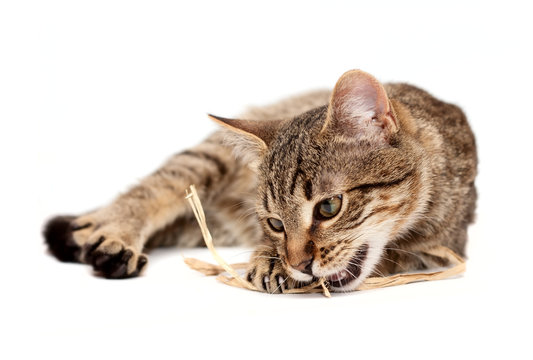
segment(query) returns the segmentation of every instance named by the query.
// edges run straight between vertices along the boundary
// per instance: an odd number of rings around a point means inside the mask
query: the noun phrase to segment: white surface
[[[5,1],[0,4],[0,132],[2,248],[1,359],[13,359],[30,355],[56,359],[133,358],[270,358],[308,357],[384,358],[461,358],[493,355],[508,358],[531,358],[531,259],[533,237],[529,229],[531,210],[531,62],[531,12],[519,1],[465,6],[452,2],[379,3],[266,2],[140,2],[136,1],[46,2]],[[470,231],[468,271],[461,279],[338,295],[329,300],[320,296],[271,296],[230,288],[186,269],[181,255],[210,259],[206,250],[157,252],[151,259],[145,276],[134,280],[108,281],[92,276],[87,266],[59,263],[45,253],[40,231],[45,218],[58,213],[76,213],[97,207],[158,166],[169,155],[195,143],[215,127],[205,116],[206,111],[229,117],[247,105],[265,103],[302,90],[333,86],[338,77],[349,68],[362,68],[384,81],[408,81],[464,108],[478,138],[480,160],[478,222]],[[227,259],[247,257],[246,249],[224,250]]]

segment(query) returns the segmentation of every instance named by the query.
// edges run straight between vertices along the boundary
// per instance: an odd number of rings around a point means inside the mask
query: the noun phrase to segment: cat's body
[[[271,106],[252,109],[241,116],[245,121],[214,118],[232,131],[219,131],[194,148],[175,155],[160,169],[106,207],[80,217],[57,217],[46,226],[45,236],[53,254],[61,260],[88,263],[108,278],[122,278],[138,275],[147,261],[142,249],[165,245],[200,246],[202,242],[200,232],[184,199],[185,188],[196,183],[216,245],[258,245],[248,273],[248,279],[269,292],[278,292],[322,276],[327,277],[335,290],[351,290],[372,273],[380,275],[445,265],[420,251],[438,245],[444,245],[464,256],[467,225],[473,221],[476,196],[474,183],[477,163],[474,137],[460,108],[435,99],[426,92],[405,84],[388,84],[383,87],[368,74],[353,70],[342,76],[333,92],[315,92],[292,98]]]

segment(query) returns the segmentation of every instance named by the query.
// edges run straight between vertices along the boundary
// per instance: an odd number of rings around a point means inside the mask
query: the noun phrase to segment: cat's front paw
[[[83,246],[81,255],[83,262],[92,265],[94,270],[103,276],[109,279],[120,279],[138,276],[148,261],[146,255],[142,254],[132,247],[120,240],[112,237],[107,238],[104,234],[97,238],[92,238]]]
[[[45,240],[52,254],[62,261],[79,262],[90,264],[96,272],[106,278],[113,279],[118,279],[138,276],[148,262],[147,258],[139,249],[139,239],[136,231],[125,222],[115,221],[104,221],[95,213],[80,217],[64,216],[55,218],[48,222],[44,231]]]
[[[289,276],[284,268],[280,258],[276,252],[272,251],[257,251],[252,257],[247,273],[247,280],[253,284],[258,289],[270,293],[282,293],[290,289],[299,288],[307,284],[306,283],[295,280]]]

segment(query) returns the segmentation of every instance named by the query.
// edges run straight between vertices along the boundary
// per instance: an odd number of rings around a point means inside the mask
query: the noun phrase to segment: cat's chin
[[[359,248],[354,256],[350,260],[347,267],[335,273],[326,276],[326,279],[332,288],[337,291],[347,291],[354,290],[366,276],[365,265],[368,255],[369,247],[366,243]]]
[[[349,260],[347,267],[335,273],[331,274],[325,276],[332,290],[339,292],[344,292],[356,290],[359,285],[371,274],[376,264],[380,258],[383,246],[375,242],[371,242],[360,246],[355,255]]]

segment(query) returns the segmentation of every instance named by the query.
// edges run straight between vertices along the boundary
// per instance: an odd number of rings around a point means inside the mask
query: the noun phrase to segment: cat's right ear
[[[371,75],[361,70],[352,70],[343,74],[337,82],[330,99],[327,117],[323,130],[328,130],[343,136],[379,146],[388,143],[392,135],[398,131],[397,120],[385,90],[381,83]]]
[[[253,120],[231,119],[216,116],[208,114],[209,117],[229,131],[226,133],[225,140],[229,145],[233,147],[235,154],[244,160],[251,168],[256,168],[265,152],[268,148],[276,136],[284,121],[280,120]]]

